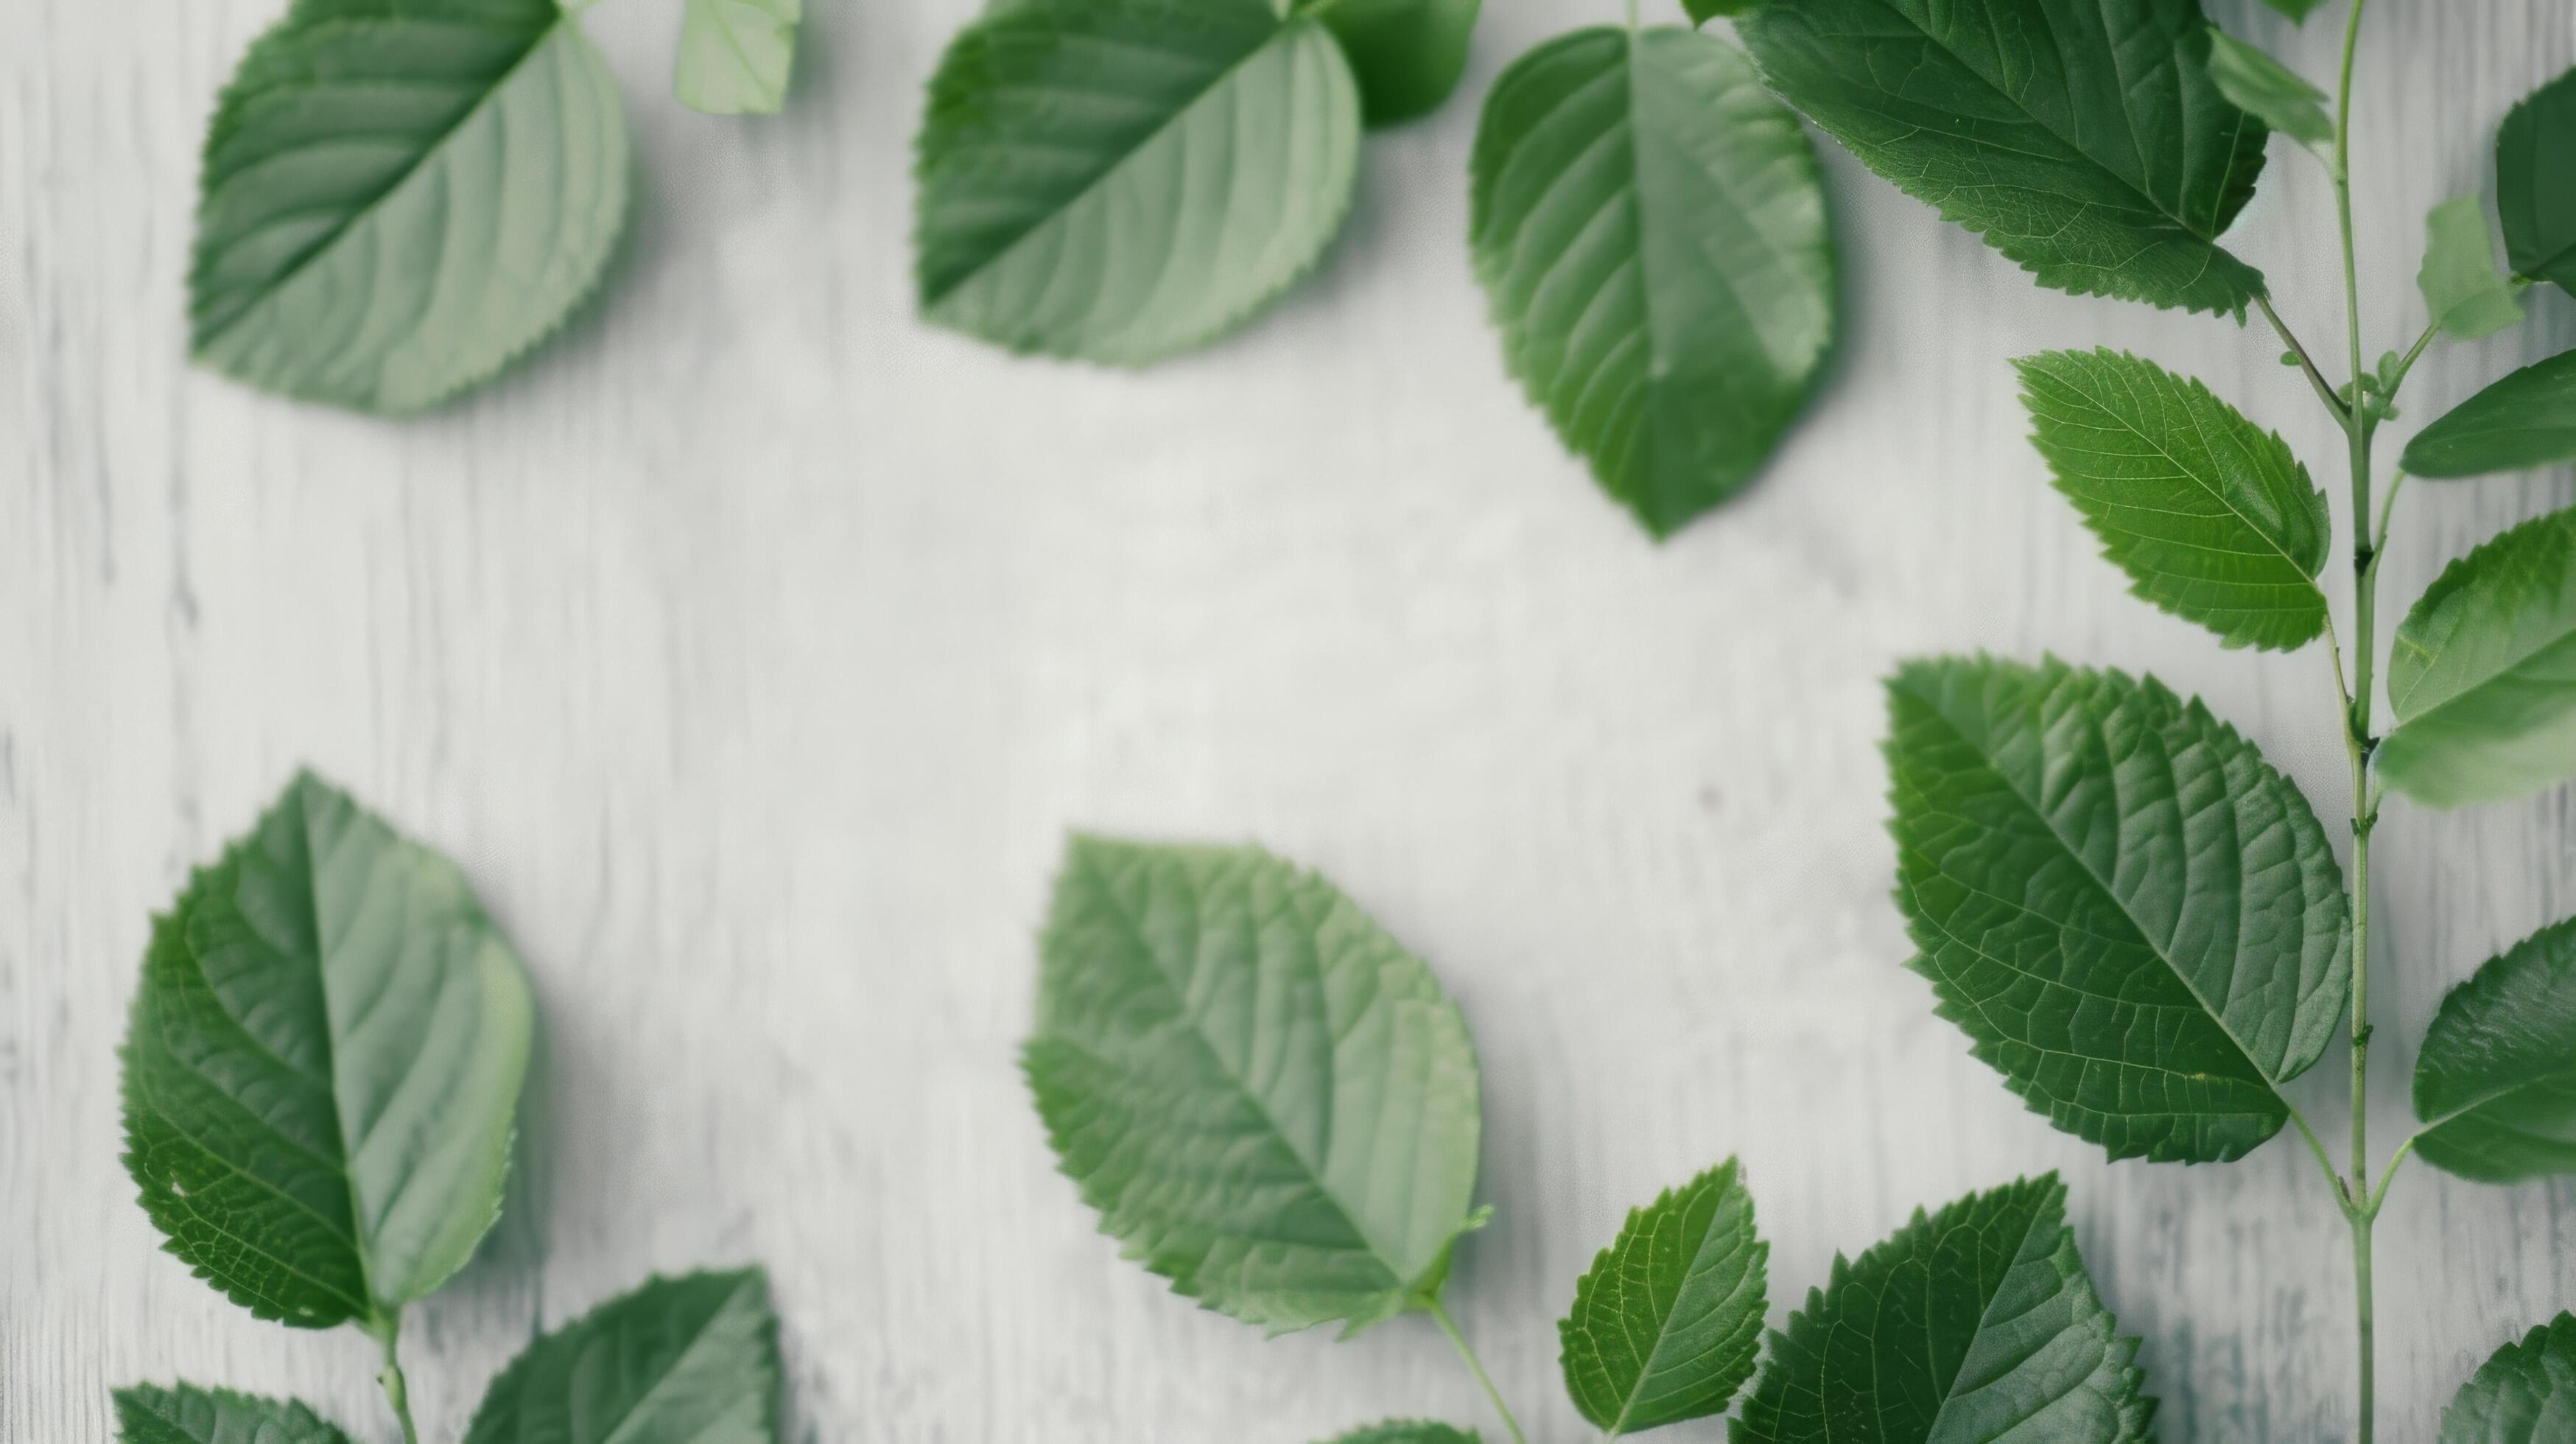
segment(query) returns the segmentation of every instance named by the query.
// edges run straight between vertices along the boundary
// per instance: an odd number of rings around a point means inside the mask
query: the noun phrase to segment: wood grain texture
[[[448,1440],[519,1341],[656,1269],[765,1259],[785,1318],[796,1438],[833,1441],[1305,1441],[1397,1412],[1480,1422],[1477,1400],[1429,1325],[1273,1341],[1187,1306],[1114,1253],[1051,1166],[1011,1061],[1029,1014],[1034,932],[1066,826],[1261,841],[1327,870],[1440,971],[1474,1027],[1488,1079],[1485,1192],[1501,1212],[1463,1251],[1455,1307],[1541,1439],[1580,1437],[1556,1380],[1554,1319],[1627,1208],[1731,1151],[1745,1158],[1784,1306],[1922,1203],[2055,1166],[2104,1296],[2137,1333],[2171,1441],[2348,1438],[2348,1274],[2341,1223],[2293,1141],[2227,1169],[2113,1166],[2024,1111],[1931,1010],[1891,904],[1876,681],[1898,654],[1971,648],[2150,667],[2239,723],[2342,824],[2340,750],[2323,658],[2232,655],[2131,600],[2027,447],[2008,357],[2112,342],[2207,379],[2333,474],[2334,436],[2268,338],[2221,323],[2039,293],[2002,259],[1832,153],[1852,317],[1839,375],[1772,473],[1741,501],[1659,550],[1600,497],[1507,380],[1464,254],[1466,153],[1483,89],[1528,44],[1605,12],[1567,0],[1489,7],[1461,95],[1431,120],[1371,138],[1356,218],[1321,275],[1239,339],[1144,376],[1014,360],[916,322],[907,287],[908,166],[919,84],[976,0],[817,6],[786,114],[719,122],[666,99],[678,0],[618,0],[588,18],[632,105],[645,200],[605,306],[504,383],[416,424],[374,423],[259,397],[183,365],[183,288],[195,152],[211,97],[273,0],[11,0],[0,8],[0,1441],[105,1439],[109,1385],[174,1377],[305,1396],[372,1442],[391,1438],[357,1333],[292,1334],[249,1320],[159,1252],[116,1159],[115,1049],[151,912],[305,760],[461,862],[531,963],[547,1031],[531,1162],[498,1242],[405,1330],[426,1437]],[[2412,285],[2426,206],[2484,183],[2483,147],[2509,100],[2576,60],[2576,18],[2560,0],[2381,3],[2362,58],[2361,198],[2372,355],[2421,323]],[[2381,1224],[2384,1438],[2421,1439],[2476,1358],[2576,1299],[2576,1187],[2483,1188],[2410,1171]],[[2442,991],[2497,948],[2576,910],[2576,793],[2444,817],[2393,800],[2381,834],[2380,1151],[2406,1127],[2405,1070]],[[2320,348],[2337,328],[2329,195],[2317,168],[2283,148],[2237,236]],[[2566,472],[2411,490],[2385,581],[2393,610],[2483,535],[2571,495]],[[2405,426],[2576,337],[2576,307],[2550,294],[2523,332],[2432,353]],[[2331,26],[2296,32],[2252,0],[2215,0],[2218,17],[2324,74]],[[2321,1127],[2340,1128],[2340,1049],[2296,1087]]]

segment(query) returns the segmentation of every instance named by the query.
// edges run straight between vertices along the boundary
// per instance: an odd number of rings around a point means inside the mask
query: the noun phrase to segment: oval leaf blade
[[[2102,350],[2040,354],[2017,361],[2038,448],[2052,468],[2053,480],[2104,543],[2106,557],[2132,576],[2134,594],[2162,610],[2205,626],[2230,646],[2293,649],[2314,639],[2326,626],[2326,600],[2314,580],[2324,566],[2332,528],[2325,498],[2279,436],[2263,431],[2200,385],[2126,353]]]
[[[553,331],[598,282],[625,222],[631,159],[623,110],[609,73],[574,21],[548,0],[302,0],[252,47],[223,94],[205,144],[191,280],[192,350],[205,363],[251,386],[384,414],[417,412],[485,380]]]
[[[2265,51],[2214,28],[2211,32],[2210,72],[2213,80],[2227,100],[2273,129],[2311,147],[2332,143],[2335,125],[2328,112],[2329,96]]]
[[[2433,479],[2450,479],[2553,465],[2576,459],[2576,352],[2568,352],[2514,372],[2487,387],[2418,433],[2403,453],[2402,466],[2409,474]]]
[[[1482,114],[1472,162],[1472,255],[1503,337],[1507,364],[1568,446],[1586,458],[1602,487],[1661,538],[1740,489],[1768,458],[1817,387],[1835,331],[1835,263],[1817,159],[1796,118],[1770,98],[1741,54],[1714,38],[1672,28],[1635,32],[1604,27],[1567,34],[1528,53],[1495,82]]]
[[[1316,20],[1278,17],[1264,0],[1025,0],[979,19],[952,43],[931,83],[916,172],[917,285],[923,312],[933,321],[1017,350],[1138,366],[1196,346],[1245,321],[1315,263],[1346,216],[1354,190],[1361,116],[1357,85],[1337,44]]]
[[[1469,44],[1482,0],[1335,0],[1315,7],[1347,55],[1361,92],[1366,123],[1374,126],[1397,123],[1431,113],[1453,92],[1465,68]]]
[[[1829,1281],[1771,1342],[1769,1358],[1731,1438],[1738,1444],[1829,1444],[1860,1437],[1882,1444],[1926,1444],[2026,1438],[2060,1444],[2141,1444],[2149,1438],[2156,1401],[2142,1393],[2142,1373],[2131,1364],[2137,1342],[2123,1337],[2093,1288],[2064,1217],[2065,1187],[2051,1174],[1959,1200],[1929,1217],[1918,1210],[1908,1226],[1852,1263],[1837,1258]]]
[[[2414,1106],[2424,1125],[2415,1148],[2429,1163],[2462,1177],[2501,1183],[2576,1172],[2576,919],[2552,926],[2492,960],[2447,995],[2423,1042],[2413,1082]]]
[[[780,1360],[764,1274],[750,1270],[654,1279],[534,1342],[491,1383],[467,1430],[464,1444],[512,1444],[541,1439],[553,1444],[777,1444]]]
[[[182,1383],[166,1389],[146,1385],[113,1390],[112,1397],[121,1444],[350,1444],[344,1433],[299,1402],[245,1395],[222,1389],[204,1389]]]
[[[124,1055],[123,1094],[128,1168],[169,1250],[255,1315],[310,1328],[363,1319],[428,1294],[462,1265],[499,1215],[514,1115],[533,1036],[533,1005],[522,969],[451,863],[399,835],[308,774],[156,921]]]
[[[2521,322],[2523,308],[2512,286],[2496,267],[2487,219],[2477,196],[2460,196],[2444,202],[2427,213],[2427,249],[2417,278],[2434,322],[2455,339],[2477,339]]]
[[[2497,144],[2498,206],[2511,264],[2517,274],[2576,292],[2576,70],[2571,70],[2516,105],[2500,127]]]
[[[1163,847],[1078,837],[1070,841],[1042,945],[1036,1028],[1023,1059],[1036,1104],[1063,1169],[1130,1255],[1208,1307],[1275,1332],[1346,1320],[1354,1332],[1437,1296],[1455,1239],[1466,1229],[1480,1137],[1478,1069],[1463,1021],[1429,972],[1326,881],[1254,848]]]
[[[1956,659],[1905,664],[1889,684],[1893,828],[1899,851],[1898,902],[1920,954],[1910,965],[1933,983],[1940,1009],[2033,1110],[2120,1158],[2197,1162],[2233,1160],[2269,1139],[2289,1118],[2275,1085],[2303,1073],[2328,1045],[2340,1016],[2349,963],[2349,918],[2337,862],[2305,798],[2232,729],[2158,685],[2110,672]]]
[[[1966,6],[1942,0],[1801,0],[1757,6],[1737,27],[1778,93],[1849,148],[1864,164],[2021,264],[2042,286],[2239,316],[2264,289],[2260,274],[2214,244],[2250,199],[2264,159],[2265,128],[2222,98],[2208,73],[2209,31],[2196,0],[2122,0],[2098,6],[2050,0],[1996,0]]]
[[[2550,1324],[2532,1329],[2521,1341],[2503,1346],[2465,1383],[2443,1414],[2436,1444],[2548,1444],[2576,1437],[2576,1314],[2562,1312]]]
[[[685,0],[674,80],[674,95],[685,105],[706,114],[774,113],[781,107],[791,77],[798,29],[802,16],[802,0]]]
[[[1723,1413],[1754,1369],[1765,1310],[1767,1245],[1755,1235],[1752,1201],[1731,1159],[1630,1214],[1621,1232],[1579,1281],[1570,1315],[1559,1323],[1562,1366],[1569,1393],[1587,1420],[1611,1436]]]
[[[2509,530],[2446,568],[2396,631],[2388,667],[2389,695],[2399,725],[2378,746],[2375,763],[2386,781],[2426,805],[2447,808],[2515,799],[2576,777],[2576,508],[2531,520]]]

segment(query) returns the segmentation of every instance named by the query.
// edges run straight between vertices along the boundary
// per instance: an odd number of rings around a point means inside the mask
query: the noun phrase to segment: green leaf
[[[1474,1431],[1461,1431],[1447,1425],[1423,1421],[1390,1421],[1359,1429],[1338,1437],[1329,1444],[1479,1444],[1479,1437]]]
[[[1255,848],[1165,847],[1079,837],[1070,840],[1042,944],[1036,1030],[1023,1055],[1035,1102],[1062,1167],[1129,1255],[1208,1307],[1277,1333],[1342,1320],[1352,1333],[1437,1298],[1455,1239],[1467,1228],[1480,1136],[1478,1067],[1463,1021],[1430,972],[1329,883]]]
[[[2517,274],[2576,292],[2576,69],[2571,70],[2519,103],[2502,122],[2497,142],[2498,206],[2510,262]]]
[[[2446,807],[2511,800],[2576,777],[2576,510],[2567,510],[2518,525],[2448,567],[2410,612],[2395,634],[2388,669],[2389,696],[2399,725],[2377,748],[2376,763],[2384,780],[2426,805]]]
[[[2488,225],[2479,199],[2466,195],[2438,204],[2427,216],[2427,250],[2418,281],[2435,323],[2446,333],[2461,339],[2477,339],[2521,322],[2524,313],[2514,289],[2495,264]]]
[[[2332,144],[2336,128],[2327,108],[2330,97],[2265,51],[2212,28],[2209,71],[2219,91],[2231,104],[2310,148]]]
[[[1480,11],[1480,0],[1309,0],[1339,42],[1357,80],[1367,124],[1387,125],[1429,114],[1450,96],[1464,71],[1470,38]]]
[[[346,1435],[299,1402],[252,1396],[176,1383],[173,1387],[135,1386],[113,1390],[112,1397],[121,1444],[350,1444]]]
[[[2532,1329],[2520,1342],[2501,1347],[2464,1385],[2444,1413],[2436,1444],[2550,1444],[2576,1437],[2576,1314],[2562,1312],[2548,1325]]]
[[[1907,663],[1891,681],[1889,758],[1899,859],[1898,901],[1920,955],[1909,965],[1933,983],[1941,1013],[1970,1035],[1974,1053],[2057,1127],[2102,1145],[2113,1159],[2201,1162],[2236,1159],[2270,1138],[2290,1116],[2275,1086],[2303,1073],[2327,1047],[2341,1015],[2349,962],[2349,914],[2334,853],[2304,797],[2233,730],[2156,683],[2049,662],[2036,669],[1979,658]]]
[[[2132,355],[2099,349],[2091,352],[2053,352],[2017,360],[2038,449],[2052,467],[2053,481],[2104,543],[2105,556],[2132,577],[2134,594],[2161,610],[2205,626],[2231,647],[2296,648],[2316,638],[2326,625],[2326,599],[2314,580],[2325,565],[2332,530],[2327,500],[2277,434],[2265,432],[2202,386]]]
[[[1588,460],[1600,485],[1660,538],[1742,488],[1766,460],[1817,387],[1834,338],[1835,258],[1816,156],[1794,116],[1770,98],[1741,54],[1717,39],[1670,27],[1639,32],[1603,27],[1565,34],[1525,54],[1498,79],[1486,100],[1471,164],[1471,251],[1503,336],[1506,362],[1565,442]]]
[[[1882,1444],[2021,1439],[2059,1444],[2144,1444],[2156,1406],[2132,1361],[2135,1348],[2097,1296],[2064,1218],[2065,1187],[2051,1174],[1959,1200],[1927,1218],[1919,1209],[1908,1226],[1852,1263],[1837,1257],[1828,1282],[1772,1341],[1760,1378],[1730,1437],[1737,1444],[1824,1444],[1860,1438]]]
[[[252,46],[222,95],[205,143],[190,286],[193,353],[207,365],[248,384],[296,397],[388,414],[420,411],[484,381],[553,331],[597,285],[626,222],[631,158],[625,120],[613,79],[575,21],[549,0],[298,0],[286,17]]]
[[[466,1431],[465,1444],[767,1444],[777,1442],[780,1362],[765,1276],[757,1269],[656,1279],[537,1339],[493,1381]]]
[[[1313,266],[1345,218],[1354,193],[1361,114],[1357,85],[1340,48],[1318,20],[1276,16],[1265,0],[1028,0],[975,22],[952,43],[931,83],[917,166],[916,275],[922,309],[933,321],[1017,350],[1138,366],[1195,347],[1240,324]]]
[[[1752,1202],[1731,1159],[1630,1214],[1613,1245],[1601,1252],[1578,1285],[1571,1312],[1559,1325],[1563,1370],[1569,1393],[1585,1419],[1608,1434],[1630,1433],[1724,1412],[1753,1371],[1766,1307],[1766,1245],[1755,1234]]]
[[[2323,4],[2326,0],[2263,0],[2269,7],[2298,23],[2303,23],[2306,17]]]
[[[2576,352],[2568,352],[2514,372],[2475,395],[2425,429],[2407,447],[2400,462],[2404,470],[2419,477],[2448,479],[2545,466],[2576,460]]]
[[[2261,275],[2214,244],[2251,197],[2264,158],[2265,128],[2226,101],[2209,76],[2210,32],[2193,0],[1982,0],[1802,0],[1758,7],[1736,27],[1776,89],[1872,169],[1975,233],[2053,288],[2238,315],[2265,290]]]
[[[1742,16],[1762,0],[1682,0],[1683,9],[1694,27],[1705,26],[1712,18]]]
[[[2487,964],[2448,994],[2426,1035],[2414,1074],[2414,1106],[2424,1125],[2415,1148],[2429,1163],[2462,1177],[2501,1183],[2576,1172],[2576,919],[2543,930]]]
[[[124,1052],[123,1096],[128,1168],[169,1251],[256,1316],[311,1328],[370,1318],[428,1294],[462,1266],[498,1215],[535,1020],[522,967],[451,863],[395,832],[307,773],[155,922]]]
[[[674,82],[674,95],[685,105],[707,114],[771,113],[780,109],[790,81],[803,0],[685,0]]]

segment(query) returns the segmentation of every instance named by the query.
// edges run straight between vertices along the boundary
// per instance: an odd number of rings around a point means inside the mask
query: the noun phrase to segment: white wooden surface
[[[254,1324],[160,1253],[118,1163],[115,1048],[150,913],[306,759],[465,863],[535,972],[549,1039],[534,1162],[496,1246],[406,1330],[426,1437],[453,1441],[487,1378],[526,1335],[661,1267],[765,1260],[786,1321],[796,1437],[827,1441],[1303,1441],[1394,1412],[1481,1422],[1479,1402],[1428,1325],[1272,1341],[1187,1306],[1118,1258],[1052,1168],[1014,1073],[1042,898],[1066,826],[1258,839],[1327,870],[1436,965],[1467,1011],[1485,1061],[1490,1229],[1465,1249],[1455,1306],[1539,1440],[1581,1437],[1555,1378],[1553,1320],[1626,1207],[1730,1151],[1745,1158],[1773,1244],[1774,1323],[1829,1267],[1930,1203],[2034,1169],[2063,1169],[2087,1258],[2150,1368],[2170,1440],[2314,1441],[2349,1434],[2348,1269],[2340,1220],[2293,1142],[2232,1168],[2114,1167],[2023,1110],[1930,1012],[1889,901],[1876,679],[1898,654],[1973,647],[2151,667],[2242,724],[2342,822],[2341,761],[2323,658],[2229,655],[2127,599],[2025,447],[2006,357],[2110,340],[2198,374],[2281,427],[2342,493],[2330,432],[2268,338],[2218,323],[2038,293],[1988,250],[1831,154],[1849,273],[1848,349],[1833,387],[1758,491],[1660,550],[1599,498],[1505,379],[1464,257],[1464,168],[1478,96],[1511,55],[1613,4],[1494,0],[1462,95],[1435,119],[1371,141],[1357,216],[1320,276],[1239,339],[1143,376],[1016,361],[915,323],[908,300],[908,159],[920,81],[975,0],[816,5],[790,112],[740,123],[696,117],[665,98],[676,0],[612,0],[589,19],[627,88],[646,179],[631,258],[603,309],[507,382],[424,422],[384,425],[258,397],[183,365],[182,291],[195,151],[212,94],[275,0],[9,0],[0,7],[0,1440],[103,1440],[109,1385],[173,1377],[302,1395],[386,1441],[363,1339]],[[2576,59],[2565,0],[2382,0],[2363,58],[2362,207],[2372,355],[2421,323],[2411,284],[2425,206],[2473,186],[2504,105]],[[2576,1187],[2477,1187],[2410,1172],[2382,1225],[2384,1439],[2421,1441],[2475,1358],[2576,1298]],[[2441,990],[2497,947],[2576,909],[2576,798],[2442,817],[2393,802],[2382,835],[2381,1150],[2408,1126],[2403,1076]],[[2240,242],[2317,345],[2336,350],[2329,199],[2317,169],[2279,145]],[[2564,474],[2416,491],[2386,573],[2394,607],[2484,533],[2571,495]],[[2576,308],[2551,294],[2527,333],[2433,353],[2410,424],[2520,361],[2576,343]],[[2249,0],[2213,0],[2216,16],[2325,73],[2331,24],[2297,33]],[[2297,1087],[2322,1128],[2340,1129],[2340,1052]]]

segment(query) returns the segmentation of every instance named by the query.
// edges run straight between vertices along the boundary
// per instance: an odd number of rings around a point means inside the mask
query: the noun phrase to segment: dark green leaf
[[[2269,7],[2297,22],[2303,23],[2306,17],[2323,4],[2326,0],[2263,0]]]
[[[427,1295],[464,1263],[500,1212],[516,1102],[533,1038],[533,1005],[523,970],[452,863],[400,836],[326,784],[304,774],[243,840],[203,870],[153,930],[124,1055],[123,1092],[128,1167],[169,1250],[255,1315],[311,1328],[359,1319]]]
[[[2417,603],[2395,634],[2388,669],[2389,696],[2399,725],[2378,747],[2376,762],[2386,781],[2428,806],[2447,807],[2511,800],[2576,777],[2576,509],[2526,521],[2451,565]]]
[[[1573,32],[1537,47],[1503,73],[1486,100],[1471,167],[1472,251],[1504,340],[1506,362],[1567,444],[1588,459],[1597,480],[1655,536],[1665,536],[1742,487],[1764,462],[1817,386],[1834,335],[1835,261],[1816,155],[1793,115],[1771,100],[1740,53],[1714,38],[1672,28],[1636,32],[1604,27]]]
[[[2418,282],[2435,322],[2444,332],[2460,339],[2475,339],[2516,325],[2524,314],[2514,290],[2495,264],[2487,218],[2477,197],[2457,197],[2433,208],[2427,219],[2427,247]]]
[[[2517,274],[2576,291],[2576,70],[2571,70],[2521,102],[2505,118],[2497,140],[2498,205],[2510,262]]]
[[[2560,1444],[2576,1437],[2576,1314],[2562,1312],[2548,1325],[2531,1330],[2521,1341],[2499,1349],[2459,1391],[2442,1417],[2437,1444]]]
[[[1682,0],[1683,9],[1694,26],[1704,26],[1710,19],[1739,16],[1748,12],[1762,0]]]
[[[1330,1444],[1479,1444],[1479,1436],[1472,1431],[1461,1431],[1444,1424],[1420,1421],[1391,1421],[1356,1430],[1336,1438]]]
[[[2211,33],[2210,73],[2220,92],[2229,102],[2283,134],[2311,147],[2331,144],[2336,133],[2326,94],[2263,50],[2214,29]]]
[[[790,80],[803,0],[685,0],[674,84],[675,96],[685,105],[708,114],[770,113],[780,109]]]
[[[1463,1021],[1425,965],[1402,949],[1327,881],[1253,848],[1163,847],[1079,837],[1070,842],[1043,941],[1036,1031],[1023,1056],[1038,1109],[1064,1169],[1130,1255],[1209,1307],[1276,1332],[1345,1320],[1352,1333],[1437,1297],[1455,1240],[1467,1227],[1481,1131],[1477,1064]]]
[[[2427,1161],[2457,1175],[2497,1183],[2576,1172],[2576,920],[2552,926],[2491,961],[2447,995],[2425,1038],[2414,1077],[2414,1107],[2425,1125],[2415,1147]]]
[[[1610,1435],[1630,1433],[1724,1412],[1754,1368],[1765,1311],[1767,1246],[1755,1234],[1752,1202],[1731,1159],[1630,1214],[1620,1233],[1580,1280],[1569,1316],[1559,1323],[1563,1370],[1569,1393],[1584,1418]]]
[[[2156,1408],[2132,1362],[2135,1348],[2097,1296],[2064,1218],[2065,1190],[2053,1174],[1961,1199],[1928,1218],[1919,1209],[1908,1226],[1852,1263],[1837,1257],[1829,1281],[1772,1341],[1768,1360],[1731,1438],[1738,1444],[1924,1444],[2025,1439],[2053,1444],[2144,1444]]]
[[[223,1390],[179,1384],[167,1389],[144,1385],[118,1389],[112,1395],[121,1444],[350,1444],[345,1434],[298,1402],[250,1396]]]
[[[1737,28],[1778,91],[1884,177],[1985,239],[2052,288],[2239,315],[2264,290],[2261,275],[2214,244],[2251,197],[2263,160],[2266,129],[2225,100],[2208,74],[2210,34],[2195,0],[1977,0],[1802,0],[1758,7]]]
[[[1480,10],[1480,0],[1315,0],[1312,5],[1342,45],[1358,83],[1368,124],[1385,126],[1430,113],[1450,95],[1464,71],[1470,37]]]
[[[1199,345],[1242,323],[1315,263],[1347,214],[1355,184],[1361,115],[1358,88],[1340,48],[1318,20],[1279,17],[1265,0],[1025,0],[973,23],[952,43],[931,83],[916,174],[916,276],[923,312],[934,321],[1014,349],[1138,366]]]
[[[2131,575],[2135,594],[2160,609],[2208,627],[2230,647],[2296,648],[2314,639],[2326,625],[2326,600],[2314,580],[2324,566],[2332,530],[2327,501],[2278,435],[2261,430],[2202,386],[2131,355],[2104,350],[2044,353],[2018,361],[2038,448],[2052,468],[2054,481],[2104,543],[2106,557]]]
[[[2401,464],[2409,474],[2429,478],[2456,478],[2545,466],[2576,460],[2576,352],[2568,352],[2520,370],[2491,385],[2424,429],[2405,450]]]
[[[2349,917],[2336,859],[2305,798],[2234,731],[2155,682],[2050,663],[2035,669],[1980,658],[1908,663],[1889,683],[1899,903],[1940,1007],[2034,1110],[2119,1158],[2196,1162],[2235,1159],[2268,1139],[2290,1116],[2274,1085],[2303,1073],[2327,1047],[2340,1017],[2349,965]]]
[[[535,1341],[493,1381],[465,1433],[467,1444],[777,1444],[780,1360],[765,1276],[756,1269],[655,1279]]]
[[[553,331],[598,282],[625,223],[631,162],[624,116],[613,79],[574,21],[549,0],[300,0],[250,51],[222,95],[205,144],[190,289],[193,351],[207,364],[246,383],[298,397],[387,413],[418,412],[484,380]]]

